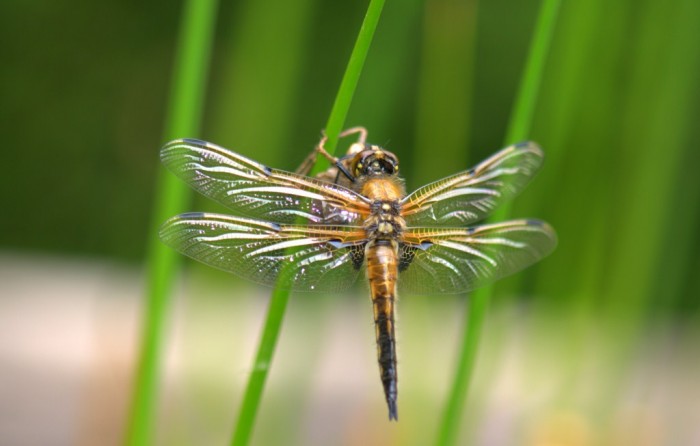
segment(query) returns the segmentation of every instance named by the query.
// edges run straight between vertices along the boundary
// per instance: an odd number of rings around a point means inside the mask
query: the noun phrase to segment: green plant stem
[[[467,324],[463,338],[456,371],[449,399],[444,412],[442,422],[439,430],[437,444],[442,445],[455,445],[457,441],[461,417],[472,377],[485,317],[495,287],[491,285],[479,289],[472,294],[467,316]],[[506,145],[527,138],[530,129],[547,53],[549,49],[559,7],[559,0],[543,0],[539,14],[525,69],[511,116],[505,141]],[[510,210],[510,204],[504,204],[492,215],[491,220],[501,220],[508,217]]]
[[[231,442],[232,446],[243,446],[249,443],[265,384],[270,368],[289,297],[291,291],[277,287],[272,294],[264,327],[251,374],[248,381]],[[330,153],[334,153],[339,134],[343,126],[380,16],[385,0],[371,0],[330,114],[325,131],[328,138],[325,148]],[[325,168],[317,163],[311,173],[313,175]],[[283,276],[287,273],[284,268],[279,276]]]
[[[163,335],[169,300],[177,269],[179,255],[159,242],[157,235],[159,225],[167,218],[182,211],[190,195],[189,188],[175,177],[161,169],[159,175],[148,256],[148,287],[140,354],[128,424],[126,443],[130,445],[153,445],[152,436],[158,392],[158,381],[161,355],[164,341]],[[173,81],[164,134],[166,140],[197,134],[200,126],[206,81],[212,44],[213,30],[218,0],[188,0],[185,5],[180,27]]]
[[[338,141],[338,135],[342,131],[352,99],[370,47],[385,1],[381,0],[371,0],[357,39],[351,55],[325,128],[325,133],[328,138],[324,147],[330,154],[334,154]],[[312,176],[321,172],[329,165],[325,159],[320,159],[311,171]]]

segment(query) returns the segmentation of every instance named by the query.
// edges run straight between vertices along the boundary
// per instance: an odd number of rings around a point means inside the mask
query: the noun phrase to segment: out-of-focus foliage
[[[568,408],[585,406],[593,420],[607,420],[628,376],[646,379],[641,370],[649,330],[662,330],[657,346],[677,336],[690,346],[685,330],[699,319],[700,271],[700,148],[700,3],[695,0],[592,1],[562,2],[530,138],[543,146],[547,157],[542,172],[515,203],[512,216],[545,218],[559,231],[558,251],[538,266],[499,285],[496,300],[516,296],[531,309],[523,330],[536,338],[519,346],[544,349],[556,338],[561,362],[555,377],[563,382],[549,396]],[[3,50],[0,88],[3,147],[0,180],[0,248],[7,250],[102,256],[130,262],[140,261],[145,251],[154,182],[180,6],[169,2],[76,1],[69,3],[8,1],[0,5],[0,44]],[[372,140],[399,154],[409,189],[469,166],[500,148],[540,3],[536,1],[388,0],[349,117],[348,126],[366,125]],[[185,135],[210,140],[275,167],[294,169],[318,140],[364,13],[366,2],[305,0],[294,1],[224,1],[220,12],[203,135]],[[418,326],[447,315],[449,305],[405,299],[404,325]],[[469,439],[484,445],[478,435],[488,387],[479,387],[470,414]],[[293,409],[280,405],[261,414],[262,439],[276,440],[275,431],[264,428]],[[424,361],[408,357],[402,367],[406,381],[419,379]],[[572,389],[596,373],[598,389],[582,396]],[[417,412],[426,393],[405,393],[409,415]],[[499,370],[498,353],[486,354],[485,370]],[[427,417],[419,432],[430,432],[440,408]],[[419,335],[408,331],[403,339],[421,351]],[[515,328],[495,322],[498,334],[506,339]],[[527,356],[531,382],[539,363]],[[487,341],[494,350],[508,342],[493,337]],[[304,400],[302,384],[289,401]],[[191,209],[204,210],[210,205],[198,199]],[[555,412],[542,424],[561,422]],[[604,347],[591,359],[591,344]],[[663,356],[661,346],[646,360]]]
[[[659,297],[659,278],[680,304],[687,288],[698,289],[688,274],[694,267],[700,187],[692,168],[698,164],[699,79],[698,11],[693,1],[678,0],[660,5],[653,1],[563,3],[532,134],[549,156],[543,173],[516,205],[519,214],[549,218],[560,232],[562,243],[555,260],[545,266],[546,288],[552,292],[604,281],[615,294],[644,291]],[[70,9],[53,3],[4,3],[0,31],[5,57],[0,75],[5,169],[0,179],[4,207],[0,245],[14,249],[105,255],[134,261],[143,255],[154,179],[179,8],[169,3],[74,2]],[[371,140],[400,154],[410,189],[475,162],[500,147],[539,2],[410,2],[388,2],[347,124],[368,126]],[[318,139],[364,11],[364,3],[305,0],[301,2],[227,2],[221,8],[203,135],[186,135],[209,139],[275,166],[293,169]],[[630,290],[625,282],[634,277],[635,290]]]

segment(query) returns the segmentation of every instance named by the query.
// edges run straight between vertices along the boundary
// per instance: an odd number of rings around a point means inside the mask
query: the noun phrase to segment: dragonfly
[[[398,420],[398,382],[395,325],[396,304],[399,292],[430,295],[464,293],[519,271],[552,253],[558,239],[550,224],[532,218],[477,225],[499,205],[523,190],[541,166],[544,152],[533,141],[510,145],[473,167],[406,193],[397,156],[377,145],[367,144],[365,128],[352,128],[340,135],[360,134],[345,156],[337,159],[324,150],[325,137],[296,172],[275,169],[211,143],[194,139],[179,139],[168,143],[161,149],[161,159],[165,166],[197,191],[227,207],[234,215],[194,212],[174,216],[164,223],[159,233],[163,242],[185,255],[206,264],[265,285],[300,291],[338,292],[351,287],[362,271],[366,274],[373,310],[379,369],[390,420]],[[332,161],[331,167],[316,177],[306,176],[319,154]]]

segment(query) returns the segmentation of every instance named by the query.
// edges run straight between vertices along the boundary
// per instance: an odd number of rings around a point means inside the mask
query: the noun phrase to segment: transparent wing
[[[521,191],[541,166],[543,154],[540,148],[533,142],[526,142],[510,146],[500,151],[473,168],[419,188],[402,200],[402,214],[409,226],[461,226],[481,220],[485,217],[502,202]]]
[[[280,275],[281,286],[298,291],[337,291],[347,288],[355,281],[364,257],[365,234],[362,228],[347,226],[336,227],[326,226],[302,226],[284,225],[211,213],[186,213],[172,218],[165,222],[160,231],[160,237],[168,245],[193,259],[264,285],[276,285]]]
[[[548,224],[537,220],[515,220],[506,222],[472,227],[464,229],[408,228],[404,235],[404,243],[401,247],[401,264],[406,265],[399,278],[399,286],[404,291],[417,294],[462,293],[492,282],[521,270],[547,256],[556,247],[556,234]]]
[[[166,144],[161,151],[161,160],[168,168],[198,191],[237,212],[252,217],[282,223],[304,222],[314,224],[358,224],[369,211],[369,200],[346,188],[288,172],[273,169],[208,142],[190,139],[180,139]]]

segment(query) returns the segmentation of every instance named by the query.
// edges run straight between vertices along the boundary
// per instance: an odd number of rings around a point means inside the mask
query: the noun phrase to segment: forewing
[[[187,213],[172,218],[165,222],[160,231],[160,237],[168,245],[193,259],[264,285],[277,285],[297,291],[338,291],[348,287],[356,280],[364,254],[365,233],[360,227],[342,226],[302,226],[286,225],[211,213]]]
[[[552,252],[556,244],[556,234],[548,224],[537,220],[515,220],[506,222],[479,226],[463,229],[408,228],[404,234],[404,243],[401,247],[401,263],[405,269],[400,273],[399,284],[403,291],[416,294],[463,293],[517,272],[538,261]]]
[[[166,144],[161,151],[161,160],[168,168],[198,191],[237,212],[252,217],[281,223],[340,224],[358,224],[369,211],[369,203],[367,199],[346,188],[281,170],[273,169],[211,143],[192,139],[180,139]]]
[[[521,191],[541,166],[543,154],[540,148],[533,142],[526,142],[510,146],[500,151],[473,168],[419,188],[402,200],[402,214],[409,226],[461,226],[481,220],[494,210],[500,203]]]

